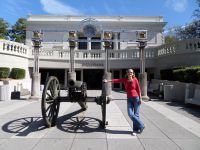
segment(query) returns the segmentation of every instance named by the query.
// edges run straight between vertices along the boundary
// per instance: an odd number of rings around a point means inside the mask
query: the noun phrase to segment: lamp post
[[[68,34],[69,38],[68,37],[69,41],[70,55],[70,69],[68,73],[68,78],[74,80],[76,80],[76,73],[74,67],[74,62],[75,64],[74,59],[74,50],[76,46],[76,38],[77,36],[75,31],[69,31],[69,36]]]
[[[110,49],[112,44],[111,42],[113,34],[112,32],[108,31],[104,31],[104,39],[105,55],[105,66],[104,75],[103,79],[111,80],[111,75],[109,63],[109,49]],[[104,83],[102,89],[102,95],[105,96],[106,96],[111,99],[111,92],[112,90],[111,83],[107,82],[108,83]]]
[[[143,100],[149,100],[149,97],[147,95],[147,73],[145,71],[145,52],[144,50],[147,44],[147,31],[143,30],[141,31],[137,31],[137,40],[139,49],[140,59],[140,69],[139,80],[141,91],[141,95]]]
[[[32,40],[34,49],[34,64],[32,78],[32,84],[31,95],[31,99],[39,99],[40,97],[40,80],[41,76],[39,72],[39,50],[41,46],[42,36],[43,34],[41,32],[37,31],[33,31],[33,36]]]

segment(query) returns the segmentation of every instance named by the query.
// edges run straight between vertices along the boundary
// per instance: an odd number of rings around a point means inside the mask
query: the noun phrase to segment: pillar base
[[[146,72],[142,74],[141,72],[139,75],[139,82],[141,90],[142,99],[145,101],[149,101],[150,99],[147,94],[147,73]]]
[[[150,101],[150,98],[147,96],[142,96],[142,101]]]
[[[37,99],[37,100],[41,98],[40,93],[40,82],[41,74],[39,73],[33,73],[32,79],[32,83],[31,96],[30,98],[33,99]]]
[[[42,98],[39,96],[32,96],[28,99],[35,100],[40,100]]]

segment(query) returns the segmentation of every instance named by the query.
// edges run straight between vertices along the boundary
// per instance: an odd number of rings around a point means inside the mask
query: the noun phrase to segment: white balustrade
[[[3,53],[12,55],[21,56],[19,57],[24,57],[28,58],[29,54],[28,53],[29,47],[23,44],[11,41],[1,39],[0,42],[0,52]]]
[[[189,40],[184,40],[176,42],[172,44],[166,44],[156,48],[157,50],[157,56],[160,57],[158,56],[173,55],[183,53],[193,52],[197,52],[200,51],[200,39],[187,39]]]
[[[195,52],[199,52],[200,50],[200,39],[193,39],[189,40],[185,40],[176,42],[172,44],[168,44],[162,45],[158,47],[152,48],[147,48],[145,49],[145,53],[146,59],[158,57],[168,55],[173,55],[182,53]],[[19,43],[6,40],[0,40],[0,52],[3,53],[7,54],[12,55],[29,58],[33,58],[34,51],[27,46]],[[59,42],[51,43],[51,48],[46,47],[47,43],[43,42],[43,46],[40,50],[40,59],[47,59],[60,60],[69,59],[69,49],[64,49],[63,46],[63,42],[57,43]],[[75,59],[78,60],[101,60],[105,59],[105,50],[75,50]],[[139,50],[137,49],[127,49],[123,50],[109,50],[109,55],[108,55],[110,60],[114,60],[119,59],[119,60],[128,59],[139,59]],[[29,51],[33,53],[29,54]]]
[[[103,50],[75,50],[75,59],[78,60],[86,59],[91,60],[98,60],[105,59],[105,51]],[[58,50],[46,49],[41,48],[40,51],[40,58],[43,59],[69,59],[70,53],[69,55],[69,50],[67,49]],[[126,50],[109,50],[109,58],[110,60],[115,59],[139,59],[139,50],[137,49],[131,50],[133,49],[130,49]],[[154,56],[154,49],[147,49],[146,52],[146,58],[153,58]],[[33,49],[31,58],[32,57],[34,53]]]

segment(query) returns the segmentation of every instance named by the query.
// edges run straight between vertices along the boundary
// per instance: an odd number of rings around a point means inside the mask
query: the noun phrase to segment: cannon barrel
[[[69,79],[68,82],[68,87],[71,88],[80,88],[82,86],[83,82],[82,81],[78,81],[73,79]]]
[[[80,88],[82,86],[83,82],[81,81],[76,80],[76,72],[69,72],[68,75],[68,87],[71,88]]]

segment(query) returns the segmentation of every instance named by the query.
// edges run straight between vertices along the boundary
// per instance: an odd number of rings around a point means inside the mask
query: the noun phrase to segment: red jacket
[[[141,91],[140,88],[137,78],[135,78],[137,77],[133,78],[132,82],[129,82],[127,78],[116,79],[112,79],[112,83],[124,83],[125,89],[127,93],[127,97],[129,98],[131,97],[135,97],[139,96]]]

